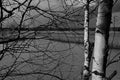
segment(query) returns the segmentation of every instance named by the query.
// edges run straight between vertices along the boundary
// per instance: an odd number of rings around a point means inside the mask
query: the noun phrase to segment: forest
[[[119,70],[120,62],[120,33],[120,0],[0,0],[0,80],[119,80],[120,78],[120,68]]]

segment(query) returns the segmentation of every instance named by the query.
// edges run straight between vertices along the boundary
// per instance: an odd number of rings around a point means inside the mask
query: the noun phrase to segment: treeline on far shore
[[[78,27],[76,28],[68,28],[70,27],[66,28],[63,28],[59,27],[55,28],[51,27],[43,28],[45,27],[36,27],[34,28],[0,28],[0,31],[12,31],[10,30],[15,31],[20,31],[18,30],[23,31],[84,31],[84,28],[80,28],[82,27],[79,28]],[[110,31],[120,31],[120,27],[112,27],[111,26]],[[89,28],[90,31],[95,31],[95,28]]]

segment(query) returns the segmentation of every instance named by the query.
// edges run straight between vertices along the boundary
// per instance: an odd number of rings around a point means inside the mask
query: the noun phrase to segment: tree
[[[84,26],[88,28],[88,17],[86,17],[85,21],[87,22],[87,27],[84,23],[84,11],[83,9],[84,5],[83,3],[81,7],[81,3],[80,0],[0,0],[3,1],[2,10],[4,14],[0,21],[1,22],[3,23],[2,28],[1,30],[0,28],[0,44],[4,43],[4,47],[1,49],[0,53],[4,55],[0,55],[0,79],[3,80],[7,79],[12,80],[16,79],[19,80],[27,80],[25,79],[38,80],[79,80],[80,72],[83,61],[83,57],[84,34],[83,29],[84,31]],[[86,12],[87,14],[86,16],[91,15],[94,10],[92,12],[93,7],[90,9],[90,13]],[[112,64],[110,63],[118,62],[118,60],[111,60],[108,65]],[[84,59],[87,60],[87,67],[91,67],[89,65],[89,60],[86,59],[89,55]],[[86,75],[87,74],[83,74],[84,80]],[[90,28],[90,30],[94,31],[94,28]],[[88,75],[89,71],[84,69],[83,71],[88,71],[87,75]],[[95,42],[90,40],[92,44]],[[114,76],[115,72],[110,76]],[[112,77],[108,77],[109,80]],[[1,35],[2,31],[4,33]],[[88,36],[84,36],[88,38],[89,40]],[[92,33],[92,37],[94,37],[93,35]],[[119,46],[117,46],[118,48],[119,50]],[[88,47],[86,47],[87,49],[88,51]],[[87,78],[88,79],[89,75]]]
[[[106,75],[105,76],[106,72],[106,69],[107,59],[109,47],[108,45],[109,33],[110,26],[111,22],[111,16],[112,12],[113,0],[99,0],[99,4],[98,11],[97,20],[95,34],[95,40],[94,53],[93,58],[92,73],[92,80],[101,80],[105,79]]]
[[[85,5],[84,8],[85,6],[84,13],[84,64],[83,68],[84,66],[83,73],[83,80],[89,80],[89,78],[90,72],[89,74],[90,70],[89,72],[90,67],[90,63],[91,57],[90,48],[89,35],[89,5],[90,1],[88,0],[84,0]]]

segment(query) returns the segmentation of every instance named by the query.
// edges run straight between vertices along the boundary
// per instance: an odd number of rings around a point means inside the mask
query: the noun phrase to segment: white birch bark
[[[2,0],[0,0],[0,29],[3,29],[2,28],[2,23],[3,15],[2,4]],[[0,44],[0,60],[3,58],[4,54],[5,53],[2,53],[3,48],[4,50],[5,45],[4,44]],[[2,35],[5,34],[1,32]],[[0,31],[1,31],[2,30],[0,30]]]
[[[89,45],[90,47],[89,40],[89,0],[84,0],[85,5],[84,9],[85,7],[84,14],[84,64],[83,68],[84,66],[83,71],[82,79],[85,80],[89,80],[89,72],[90,62],[90,58],[89,54],[90,56]]]
[[[0,0],[0,22],[2,18],[2,8],[1,10],[2,5],[2,1]],[[1,26],[1,21],[0,23],[0,28]]]
[[[99,0],[98,14],[97,17],[96,29],[95,34],[95,40],[94,53],[93,58],[92,73],[92,80],[103,80],[105,79],[106,69],[107,58],[108,52],[108,45],[109,31],[111,20],[111,16],[112,10],[113,0]]]

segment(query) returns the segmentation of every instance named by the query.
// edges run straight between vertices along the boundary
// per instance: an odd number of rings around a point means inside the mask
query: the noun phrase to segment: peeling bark
[[[91,60],[90,53],[91,55],[90,51],[90,47],[89,36],[89,0],[84,0],[85,4],[84,17],[84,64],[83,68],[84,66],[83,71],[82,79],[85,80],[89,80],[90,72],[89,70],[90,66],[90,58]]]
[[[107,57],[109,48],[108,46],[109,30],[111,22],[111,17],[113,2],[113,0],[99,0],[98,14],[97,17],[96,29],[95,34],[95,40],[94,53],[93,58],[92,73],[92,80],[101,80],[105,79],[106,75],[106,69]]]

